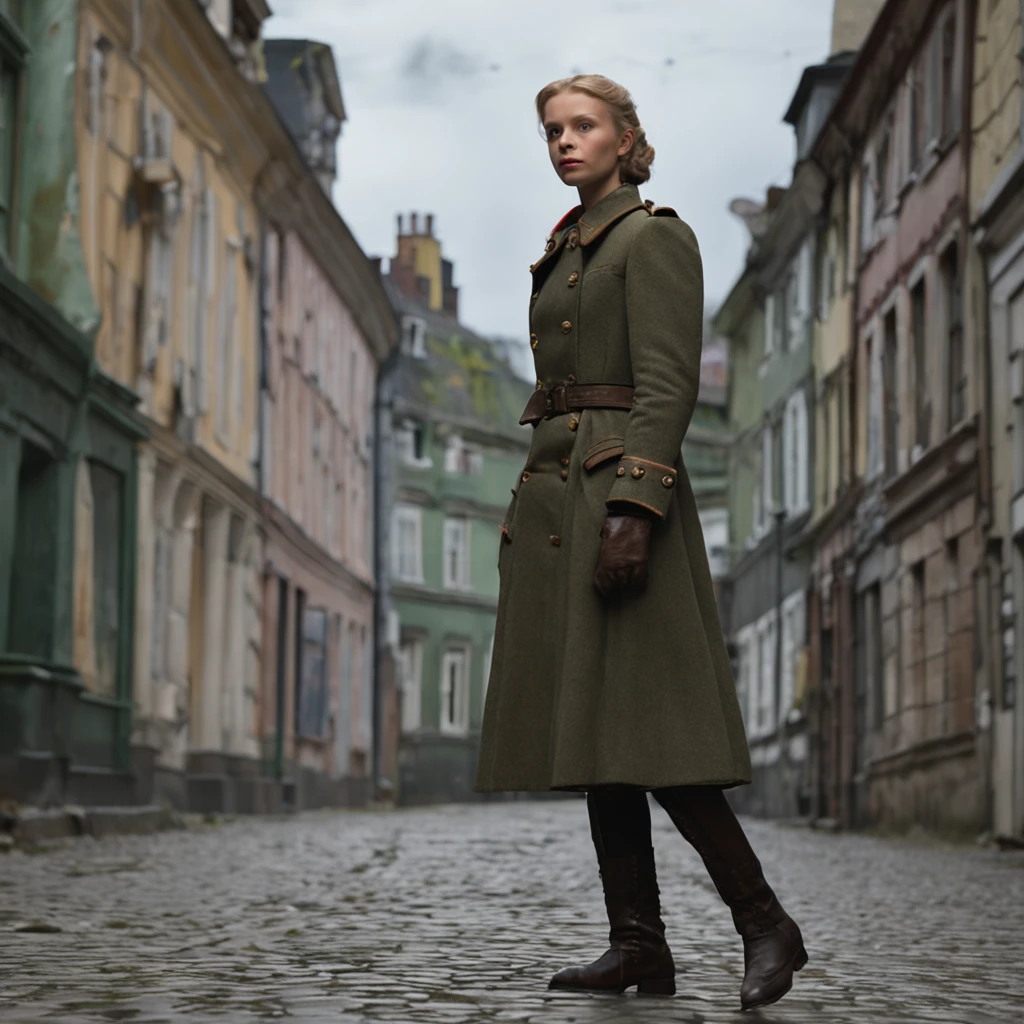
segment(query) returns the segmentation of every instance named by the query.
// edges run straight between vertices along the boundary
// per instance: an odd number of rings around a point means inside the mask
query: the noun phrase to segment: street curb
[[[154,805],[137,807],[108,807],[96,808],[66,807],[49,809],[19,808],[7,812],[0,817],[0,834],[8,834],[16,845],[25,845],[89,835],[98,838],[117,835],[149,835],[181,826],[177,816],[167,808]]]

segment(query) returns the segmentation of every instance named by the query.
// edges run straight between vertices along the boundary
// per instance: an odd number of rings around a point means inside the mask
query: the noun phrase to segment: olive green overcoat
[[[609,783],[653,788],[695,784],[735,785],[751,781],[749,753],[720,623],[697,509],[680,450],[698,395],[703,315],[702,265],[694,233],[673,211],[643,203],[635,186],[623,185],[576,220],[577,209],[556,228],[533,272],[530,320],[538,388],[564,383],[633,385],[633,409],[587,409],[539,421],[503,523],[498,558],[500,585],[496,630],[482,730],[477,791],[583,789]],[[634,502],[657,516],[651,535],[648,585],[642,593],[602,598],[593,583],[608,501]]]

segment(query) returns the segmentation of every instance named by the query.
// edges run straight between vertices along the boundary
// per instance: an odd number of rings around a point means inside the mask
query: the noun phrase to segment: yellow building
[[[980,724],[991,729],[991,787],[993,832],[1020,837],[1024,834],[1024,700],[1020,699],[1024,658],[1024,229],[1024,91],[1021,84],[1022,6],[1019,0],[996,0],[977,5],[971,102],[970,217],[978,247],[968,262],[966,292],[973,335],[987,343],[976,346],[976,374],[985,389],[980,399],[988,441],[982,467],[982,495],[989,541],[979,580],[979,630],[985,641],[984,689],[979,700]]]
[[[133,749],[141,779],[153,765],[154,797],[197,808],[221,804],[231,776],[258,757],[257,713],[260,645],[260,535],[254,447],[257,425],[259,342],[259,214],[256,199],[290,141],[271,115],[255,78],[260,21],[270,12],[261,0],[234,4],[235,19],[222,19],[222,5],[91,0],[81,3],[76,84],[80,225],[89,278],[103,313],[96,346],[98,364],[111,376],[138,393],[152,432],[142,456],[139,491],[138,599],[135,635]],[[76,610],[76,647],[82,664],[89,664],[90,595],[80,590]],[[89,560],[88,529],[82,528],[79,559]]]

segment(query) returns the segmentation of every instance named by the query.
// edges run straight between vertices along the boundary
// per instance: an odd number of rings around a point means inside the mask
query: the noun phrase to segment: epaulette
[[[665,206],[657,206],[650,200],[645,200],[644,205],[649,215],[654,216],[667,216],[679,218],[678,214],[673,208]]]

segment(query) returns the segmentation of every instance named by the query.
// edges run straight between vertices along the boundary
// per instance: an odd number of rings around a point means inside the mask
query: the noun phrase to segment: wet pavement
[[[393,811],[310,814],[291,819],[245,820],[153,836],[71,841],[34,853],[14,852],[0,858],[0,1021],[248,1022],[279,1018],[331,1022],[577,1022],[764,1022],[1010,1024],[1024,1019],[1024,855],[928,842],[826,834],[760,822],[746,823],[770,880],[802,929],[811,959],[788,996],[774,1007],[737,1016],[743,950],[699,860],[655,806],[655,838],[668,934],[679,971],[676,998],[551,994],[545,986],[557,967],[594,958],[605,949],[607,924],[582,800]]]

